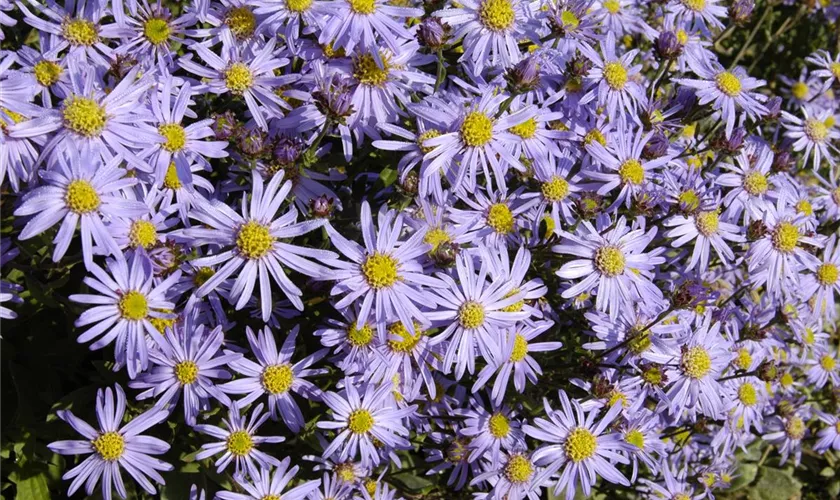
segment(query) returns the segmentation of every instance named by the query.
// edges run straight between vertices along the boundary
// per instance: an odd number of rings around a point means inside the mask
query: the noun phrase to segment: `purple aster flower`
[[[587,44],[581,44],[579,48],[585,57],[591,61],[593,66],[586,78],[590,89],[582,99],[581,104],[586,103],[597,95],[599,106],[605,106],[609,117],[611,121],[618,117],[622,123],[625,119],[625,114],[630,117],[635,117],[638,103],[646,103],[646,97],[640,84],[633,79],[640,72],[641,66],[632,64],[639,52],[638,48],[631,50],[620,57],[616,54],[615,37],[614,31],[609,31],[605,39],[600,42],[602,56]]]
[[[266,327],[256,336],[250,327],[245,328],[252,354],[258,359],[256,363],[244,357],[233,361],[228,365],[244,377],[218,387],[227,394],[246,394],[247,396],[237,402],[245,407],[267,393],[271,418],[275,420],[280,416],[293,433],[299,432],[305,422],[300,409],[293,397],[292,393],[304,396],[308,399],[318,399],[320,390],[305,378],[326,373],[327,369],[313,369],[309,367],[325,356],[328,349],[322,349],[293,364],[291,358],[294,352],[299,327],[295,326],[289,333],[283,343],[282,347],[278,350],[272,330]]]
[[[473,479],[470,484],[474,485],[481,484],[486,481],[492,485],[492,490],[485,496],[489,500],[520,499],[537,500],[541,499],[541,490],[545,476],[544,472],[538,467],[530,454],[523,450],[505,453],[502,459],[497,462],[490,462],[485,465],[487,470]]]
[[[193,246],[216,245],[229,249],[215,255],[200,258],[193,261],[193,265],[200,267],[224,264],[196,292],[199,298],[205,296],[239,270],[238,275],[232,286],[229,298],[237,310],[242,309],[251,297],[256,284],[260,284],[260,301],[263,322],[269,319],[273,302],[269,275],[298,310],[303,310],[302,292],[287,276],[283,265],[310,277],[323,277],[327,272],[326,268],[309,260],[313,258],[321,261],[336,257],[333,252],[294,245],[280,240],[305,234],[324,225],[326,221],[322,219],[296,222],[298,213],[293,206],[280,217],[276,217],[292,186],[290,181],[283,183],[284,175],[278,172],[265,187],[259,172],[254,170],[250,203],[247,195],[242,195],[241,214],[221,202],[202,201],[189,215],[206,226],[189,228],[183,231],[184,236],[191,238]]]
[[[534,197],[528,198],[522,195],[523,188],[521,187],[512,193],[508,193],[506,189],[484,191],[479,189],[470,192],[466,189],[459,190],[457,197],[467,205],[467,209],[451,208],[451,218],[456,225],[457,230],[466,232],[465,236],[478,243],[493,248],[498,248],[508,245],[521,245],[521,230],[532,225],[526,218],[530,210],[539,204],[540,200]]]
[[[174,64],[172,45],[176,43],[184,44],[184,37],[188,31],[197,21],[195,13],[188,11],[177,17],[173,17],[171,10],[162,5],[162,0],[152,0],[151,4],[146,0],[127,0],[133,7],[127,16],[120,6],[115,5],[112,12],[117,23],[130,32],[121,36],[125,41],[114,50],[115,54],[122,56],[127,56],[149,69],[156,67],[172,68]]]
[[[784,465],[792,453],[794,456],[794,466],[798,466],[801,458],[802,450],[802,442],[810,433],[806,422],[810,417],[810,407],[805,405],[786,415],[773,415],[766,426],[766,432],[761,439],[777,447],[781,456],[779,465]]]
[[[377,36],[392,52],[398,52],[399,39],[414,39],[414,34],[406,28],[404,20],[423,16],[423,10],[418,8],[393,6],[385,0],[338,0],[330,3],[328,11],[320,22],[321,30],[317,42],[322,45],[332,44],[333,50],[343,49],[348,53],[354,53],[357,44],[363,49],[378,54]]]
[[[85,277],[84,282],[98,294],[76,294],[68,296],[71,301],[94,306],[82,313],[75,323],[77,328],[93,325],[78,336],[77,342],[85,343],[98,338],[91,346],[92,350],[99,349],[115,341],[115,359],[118,367],[126,365],[131,379],[148,367],[149,357],[146,334],[160,333],[152,322],[153,318],[166,319],[172,317],[167,311],[173,310],[175,305],[165,297],[169,289],[180,277],[180,270],[159,282],[154,277],[151,263],[146,256],[135,251],[127,262],[122,256],[107,261],[108,273],[95,263],[89,269],[93,276]]]
[[[727,8],[719,4],[720,0],[670,0],[667,6],[668,12],[674,14],[677,22],[686,23],[692,31],[700,30],[706,34],[710,34],[709,28],[719,29],[723,29],[724,25],[721,19],[727,19]]]
[[[812,354],[813,358],[806,360],[806,376],[809,383],[817,389],[821,389],[830,381],[832,386],[836,387],[840,386],[840,373],[838,373],[838,368],[836,354],[830,347],[817,347]]]
[[[320,480],[314,480],[306,481],[293,488],[286,490],[287,486],[295,477],[299,469],[297,465],[289,468],[290,458],[286,457],[278,463],[273,471],[267,468],[260,469],[258,475],[252,477],[249,483],[245,477],[239,476],[235,478],[239,486],[243,489],[245,493],[236,493],[225,491],[217,492],[216,498],[222,500],[263,500],[276,498],[286,500],[305,500],[320,487]]]
[[[600,421],[595,424],[600,410],[592,410],[586,413],[577,400],[570,401],[565,392],[561,390],[559,394],[562,410],[553,410],[545,399],[544,403],[547,419],[535,417],[533,426],[526,424],[523,428],[527,435],[539,441],[547,443],[536,450],[533,455],[534,462],[539,465],[546,465],[546,470],[542,473],[546,478],[563,469],[553,491],[558,496],[565,490],[565,499],[573,500],[578,486],[582,487],[584,495],[589,496],[598,476],[612,483],[629,486],[629,482],[613,464],[615,462],[625,464],[630,462],[622,453],[628,449],[618,432],[604,432],[620,413],[622,406],[618,404],[613,405]]]
[[[261,471],[281,466],[281,462],[274,457],[258,449],[260,445],[268,443],[280,443],[286,440],[280,436],[265,437],[256,435],[257,430],[269,417],[268,413],[263,413],[263,404],[259,404],[252,410],[250,421],[246,415],[240,414],[240,407],[236,402],[232,402],[229,409],[228,418],[222,420],[224,428],[204,424],[196,425],[193,429],[221,440],[203,445],[196,456],[196,460],[202,460],[209,457],[221,454],[215,463],[217,473],[221,473],[233,461],[235,465],[235,475],[247,475],[254,479],[261,477]]]
[[[831,449],[836,451],[840,450],[840,419],[838,416],[825,413],[820,411],[816,411],[818,418],[827,426],[817,431],[817,442],[814,446],[814,450],[819,453],[823,453]]]
[[[695,239],[694,248],[686,270],[691,270],[697,267],[699,272],[705,272],[708,268],[710,253],[710,246],[713,247],[723,265],[727,265],[735,259],[735,254],[726,242],[742,242],[746,239],[741,233],[741,227],[721,220],[720,209],[712,209],[710,210],[699,210],[692,214],[686,215],[677,215],[665,221],[664,225],[674,228],[665,233],[666,237],[676,239],[671,243],[674,247],[679,248]]]
[[[156,405],[165,408],[175,404],[183,392],[184,419],[188,425],[194,426],[199,412],[209,410],[211,397],[227,405],[231,401],[215,384],[214,379],[228,380],[232,377],[224,367],[240,358],[242,354],[230,353],[219,355],[224,337],[221,325],[205,333],[205,325],[195,326],[189,314],[185,323],[179,323],[165,332],[152,332],[151,336],[158,348],[150,353],[150,361],[155,366],[128,384],[132,389],[147,389],[136,397],[141,400],[151,397],[157,398]]]
[[[348,375],[364,370],[373,354],[373,350],[379,342],[374,325],[370,322],[359,324],[356,319],[358,306],[341,309],[342,320],[327,318],[327,325],[315,331],[314,335],[320,338],[322,345],[334,348],[335,357],[329,360],[340,368]]]
[[[840,139],[840,132],[829,125],[829,121],[833,122],[833,112],[829,109],[809,111],[807,107],[802,107],[803,119],[787,112],[782,112],[782,125],[786,129],[785,136],[793,140],[792,148],[795,152],[804,151],[805,163],[811,157],[814,171],[819,170],[822,164],[824,158],[832,168],[832,177],[834,173],[833,165],[837,164],[831,151],[838,153],[837,147],[831,143]]]
[[[482,397],[478,395],[470,398],[470,408],[456,411],[459,415],[464,417],[463,428],[459,430],[459,435],[466,437],[469,441],[466,445],[469,461],[474,462],[484,459],[494,463],[500,463],[502,450],[513,451],[520,449],[525,446],[524,435],[521,429],[521,423],[515,411],[507,406],[498,406],[491,403],[488,410]]]
[[[835,292],[840,292],[840,246],[836,246],[837,236],[832,234],[827,241],[823,253],[823,257],[817,266],[813,275],[807,275],[802,281],[801,292],[804,300],[814,299],[813,308],[814,313],[832,318],[836,315],[835,304]]]
[[[730,172],[723,173],[716,177],[715,183],[721,186],[732,188],[726,194],[723,199],[723,205],[733,212],[732,220],[737,219],[743,212],[743,224],[747,225],[754,220],[761,220],[765,211],[778,196],[774,184],[770,178],[770,170],[772,166],[774,156],[772,150],[765,146],[756,146],[755,149],[748,148],[735,157],[736,163],[723,163],[722,167]]]
[[[806,62],[819,68],[813,71],[812,75],[823,80],[820,92],[824,92],[831,88],[834,83],[840,81],[840,53],[833,57],[827,50],[821,49],[804,59]]]
[[[658,483],[645,478],[640,480],[645,490],[654,498],[668,498],[684,500],[700,500],[706,497],[703,493],[695,494],[695,489],[687,482],[685,477],[688,469],[683,467],[678,467],[676,474],[672,469],[672,464],[665,460],[661,468],[663,479],[663,483]]]
[[[120,386],[116,385],[114,391],[110,388],[97,390],[96,411],[98,430],[66,410],[58,410],[57,415],[83,436],[84,440],[58,441],[47,445],[53,452],[63,455],[92,454],[80,464],[64,474],[63,479],[73,479],[67,493],[72,496],[84,483],[87,495],[93,495],[96,486],[102,477],[102,495],[107,500],[111,500],[113,488],[123,499],[127,498],[127,493],[121,474],[121,469],[125,469],[134,480],[150,495],[155,495],[157,491],[149,478],[160,485],[165,483],[158,471],[172,471],[171,465],[153,457],[168,452],[170,445],[155,437],[139,434],[166,419],[168,412],[158,407],[154,407],[121,426],[126,408],[125,394]]]
[[[365,374],[373,383],[384,383],[390,381],[408,382],[421,381],[425,385],[430,399],[435,399],[437,389],[433,374],[439,364],[439,360],[443,355],[443,348],[438,344],[432,343],[427,334],[419,324],[415,324],[413,334],[400,322],[396,322],[387,326],[385,335],[380,333],[380,337],[387,339],[373,348],[373,354],[365,368]]]

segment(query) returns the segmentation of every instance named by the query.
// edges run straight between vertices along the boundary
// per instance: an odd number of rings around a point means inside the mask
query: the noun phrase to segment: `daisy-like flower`
[[[496,119],[497,111],[507,96],[487,93],[467,107],[458,110],[459,117],[453,125],[453,130],[438,136],[425,139],[421,146],[429,149],[424,158],[427,162],[423,164],[420,174],[422,178],[439,175],[442,170],[449,180],[454,191],[463,186],[467,192],[475,191],[477,172],[481,169],[485,174],[488,189],[494,185],[503,190],[506,184],[505,177],[510,166],[523,172],[525,169],[518,160],[512,156],[510,151],[517,138],[509,132],[510,128],[525,122],[536,114],[537,108],[533,106],[525,107],[511,114]],[[436,112],[429,118],[441,120]]]
[[[136,6],[136,15],[126,15],[121,8],[115,6],[112,10],[117,23],[130,30],[131,34],[123,37],[126,41],[114,50],[116,54],[128,56],[149,68],[164,67],[172,68],[174,64],[172,45],[176,43],[183,43],[185,34],[197,21],[195,13],[190,11],[185,12],[176,18],[172,14],[170,10],[162,5],[162,0],[153,0],[151,4],[146,0],[129,0],[132,6]]]
[[[771,205],[770,201],[777,198],[775,187],[769,176],[774,156],[772,150],[765,146],[758,146],[753,150],[744,149],[736,158],[736,164],[722,163],[723,168],[730,171],[717,176],[715,183],[722,186],[732,188],[723,198],[723,205],[733,212],[733,219],[737,219],[742,213],[744,226],[755,220],[760,220]]]
[[[823,253],[823,258],[817,266],[813,275],[806,276],[802,282],[802,295],[805,300],[814,299],[813,310],[817,315],[826,315],[830,318],[835,317],[835,292],[840,293],[840,246],[836,246],[838,236],[832,235],[827,241]]]
[[[840,419],[838,416],[825,413],[820,411],[816,411],[818,418],[827,426],[817,431],[817,441],[814,446],[814,450],[819,453],[823,453],[831,448],[836,451],[840,450]]]
[[[441,366],[447,373],[455,363],[455,375],[459,380],[467,370],[472,374],[475,369],[476,350],[487,361],[492,360],[492,353],[498,350],[498,341],[501,329],[512,327],[515,322],[526,319],[530,314],[523,311],[509,311],[505,309],[522,301],[522,293],[514,290],[515,284],[501,276],[488,281],[490,270],[490,260],[467,252],[461,252],[456,260],[456,280],[447,274],[437,273],[447,287],[436,290],[438,307],[425,315],[437,326],[444,330],[432,339],[433,344],[446,343],[446,353]],[[480,260],[480,267],[476,271],[476,260]]]
[[[289,59],[275,57],[276,39],[272,38],[262,47],[253,46],[240,50],[223,50],[220,56],[211,51],[208,46],[198,43],[189,46],[209,67],[202,66],[193,61],[190,55],[181,58],[178,63],[182,68],[207,80],[207,87],[209,91],[220,95],[229,93],[235,96],[240,96],[244,99],[253,118],[263,130],[268,130],[268,119],[282,117],[281,107],[289,109],[288,104],[273,91],[278,87],[290,84],[298,79],[298,75],[288,75],[276,76],[275,71],[289,64]]]
[[[697,268],[702,273],[708,269],[710,246],[714,248],[723,265],[727,265],[735,258],[735,254],[726,242],[742,242],[746,239],[741,233],[741,227],[721,219],[720,209],[712,209],[710,210],[699,210],[689,215],[677,215],[665,221],[665,225],[673,228],[666,232],[665,237],[673,238],[672,247],[679,248],[695,239],[694,248],[686,270]]]
[[[332,420],[322,420],[317,423],[317,427],[337,431],[336,437],[323,452],[323,458],[336,457],[340,462],[359,457],[364,467],[380,464],[381,459],[380,452],[374,444],[374,439],[384,446],[384,451],[410,445],[406,437],[409,432],[403,421],[417,410],[416,404],[399,408],[392,403],[391,396],[392,385],[388,383],[379,385],[367,384],[360,386],[359,391],[351,379],[345,379],[343,393],[325,392],[322,399],[332,411]]]
[[[677,22],[685,22],[690,25],[690,30],[695,31],[700,30],[706,34],[710,34],[709,28],[723,29],[724,25],[720,18],[727,18],[727,8],[718,4],[721,0],[671,0],[667,6],[668,11],[676,16]]]
[[[250,3],[256,6],[253,13],[258,16],[264,16],[257,30],[272,34],[282,32],[293,53],[300,41],[300,35],[304,30],[308,31],[315,27],[319,26],[324,16],[329,10],[329,2],[321,0],[296,0],[284,1],[259,0]]]
[[[762,440],[766,441],[779,449],[780,457],[780,465],[784,465],[792,453],[794,456],[794,465],[798,466],[800,462],[802,451],[802,440],[810,434],[806,421],[810,418],[810,407],[806,405],[788,415],[784,416],[778,416],[774,415],[770,420],[766,427],[767,432],[762,436]]]
[[[767,101],[767,97],[753,90],[765,85],[765,81],[749,77],[743,68],[737,67],[730,71],[726,70],[718,61],[712,60],[702,52],[696,51],[687,59],[692,71],[701,79],[675,79],[677,83],[697,90],[698,104],[702,106],[711,103],[712,108],[719,113],[721,118],[725,123],[725,134],[727,139],[731,137],[737,121],[737,110],[741,110],[743,114],[754,121],[768,112],[762,102]]]
[[[365,373],[373,383],[383,383],[389,381],[396,381],[409,382],[422,380],[431,399],[435,399],[437,390],[433,372],[439,364],[438,360],[442,354],[442,347],[437,344],[431,344],[429,337],[419,324],[414,324],[414,333],[409,332],[400,321],[387,326],[386,341],[374,348],[374,353],[369,363],[365,369]]]
[[[559,229],[563,223],[568,224],[573,223],[574,201],[581,190],[578,176],[570,177],[574,162],[568,150],[564,150],[560,157],[537,163],[534,169],[534,178],[540,185],[539,193],[523,193],[523,198],[538,196],[540,200],[540,205],[536,210],[538,214],[549,213],[545,214],[552,219],[554,230]]]
[[[222,391],[231,394],[248,394],[238,402],[240,406],[246,406],[266,394],[268,395],[268,405],[272,420],[277,420],[280,416],[293,433],[298,433],[305,423],[300,408],[292,396],[293,392],[309,399],[316,398],[320,392],[315,385],[304,378],[325,373],[327,369],[311,369],[310,366],[320,360],[327,353],[327,349],[322,349],[295,363],[291,361],[299,328],[295,325],[284,341],[282,346],[278,351],[273,332],[267,326],[256,336],[250,326],[245,329],[252,353],[257,357],[257,363],[245,358],[232,361],[228,366],[244,376],[219,387]]]
[[[252,482],[248,482],[245,477],[236,477],[237,482],[245,493],[235,493],[227,491],[217,492],[216,498],[222,500],[264,500],[268,499],[303,500],[310,497],[320,486],[320,480],[314,480],[306,481],[291,489],[284,491],[288,485],[295,477],[299,469],[297,465],[290,468],[290,458],[286,457],[277,464],[277,468],[272,471],[267,468],[260,469],[259,474],[251,478]]]
[[[521,244],[521,230],[532,223],[526,219],[529,211],[539,203],[540,199],[533,197],[528,198],[522,195],[523,187],[512,193],[508,193],[506,189],[485,191],[478,189],[471,192],[463,188],[458,194],[458,198],[467,205],[470,209],[451,208],[451,218],[459,231],[464,230],[470,241],[477,241],[488,247],[497,248],[513,244]]]
[[[422,17],[423,9],[408,7],[401,7],[390,4],[387,0],[338,0],[330,3],[328,10],[320,22],[321,30],[317,42],[323,46],[331,44],[333,52],[343,48],[349,54],[354,52],[357,44],[363,49],[378,54],[378,44],[377,37],[393,52],[398,52],[399,39],[407,40],[414,39],[414,34],[405,27],[405,19]]]
[[[521,448],[525,445],[521,424],[515,411],[506,406],[500,406],[490,405],[490,409],[486,408],[484,399],[480,395],[470,398],[470,408],[459,410],[458,414],[464,417],[464,427],[458,432],[469,440],[466,446],[470,463],[483,458],[497,464],[501,458],[501,450],[514,451]]]
[[[285,266],[311,277],[323,277],[327,271],[324,267],[312,262],[308,258],[323,260],[336,258],[333,252],[297,246],[280,240],[305,234],[324,225],[324,219],[296,222],[298,213],[293,206],[280,217],[276,217],[292,186],[291,182],[283,182],[283,173],[277,173],[265,187],[258,171],[253,170],[250,204],[247,195],[242,196],[241,215],[223,203],[206,201],[197,204],[190,216],[206,226],[185,229],[182,234],[192,239],[193,246],[214,245],[229,249],[215,255],[200,258],[193,261],[193,266],[202,267],[223,264],[195,293],[201,298],[218,287],[234,273],[240,271],[230,291],[229,299],[239,311],[247,304],[257,283],[260,285],[260,303],[263,321],[268,321],[273,303],[269,275],[298,310],[303,310],[302,292],[286,275]]]
[[[219,354],[224,338],[222,327],[218,326],[205,334],[205,325],[200,325],[196,327],[188,314],[186,322],[177,324],[166,332],[152,332],[152,337],[158,348],[150,353],[151,363],[155,366],[128,384],[133,389],[147,389],[136,397],[140,400],[155,396],[157,405],[165,408],[176,403],[183,393],[184,418],[188,425],[194,426],[199,412],[210,408],[209,402],[211,397],[229,405],[229,399],[219,390],[213,379],[230,380],[231,375],[224,367],[242,356],[237,353]]]
[[[117,384],[114,390],[110,388],[97,390],[96,407],[98,429],[91,426],[67,410],[59,410],[56,414],[82,436],[85,440],[56,441],[47,446],[54,452],[63,455],[92,454],[62,477],[66,480],[73,479],[66,494],[71,495],[84,484],[87,496],[91,496],[102,477],[102,496],[107,500],[112,499],[114,487],[122,498],[127,498],[127,492],[121,474],[123,468],[149,495],[155,495],[157,491],[149,479],[159,484],[164,484],[164,480],[158,471],[169,471],[173,469],[171,465],[153,457],[168,452],[170,445],[154,436],[140,435],[144,431],[166,419],[169,412],[156,406],[122,425],[126,407],[126,397],[121,387]]]
[[[624,441],[628,446],[628,454],[632,463],[632,474],[630,479],[631,483],[636,483],[640,460],[652,473],[658,473],[660,458],[666,454],[666,444],[660,439],[659,430],[661,425],[659,415],[647,409],[641,409],[622,426],[621,434]]]
[[[674,354],[665,375],[671,386],[667,393],[667,398],[661,403],[668,407],[671,415],[679,415],[686,410],[692,419],[698,413],[714,419],[721,417],[724,407],[722,396],[722,387],[717,380],[724,369],[728,366],[730,357],[730,343],[720,333],[721,324],[717,322],[712,323],[711,315],[707,314],[698,326],[674,348]]]
[[[340,311],[343,316],[341,320],[327,319],[327,325],[315,331],[314,335],[320,338],[322,345],[334,348],[335,357],[330,360],[342,369],[346,375],[353,374],[367,366],[368,361],[373,354],[373,350],[377,345],[379,340],[376,334],[375,326],[370,322],[362,325],[356,321],[357,306],[346,308]]]
[[[507,68],[517,63],[523,56],[517,44],[525,39],[538,40],[535,29],[533,4],[522,0],[467,0],[458,4],[459,8],[448,8],[437,11],[433,14],[455,29],[452,35],[453,40],[463,39],[464,52],[459,61],[469,61],[473,66],[476,74],[481,74],[485,66]]]
[[[614,31],[609,31],[605,39],[600,42],[602,56],[587,44],[581,44],[580,49],[583,55],[592,62],[593,66],[586,78],[591,88],[581,102],[592,100],[597,94],[599,106],[605,106],[610,120],[614,121],[617,117],[622,121],[626,120],[624,115],[635,116],[635,111],[638,103],[646,102],[646,97],[642,88],[635,80],[634,76],[640,72],[641,66],[632,64],[638,53],[638,49],[631,50],[620,57],[617,56],[615,45],[616,41]]]
[[[763,432],[763,409],[766,403],[767,395],[763,384],[757,377],[744,377],[726,381],[725,386],[724,400],[726,405],[724,409],[733,428],[738,431],[743,430],[748,432],[753,426],[758,433]]]
[[[418,230],[407,240],[399,242],[403,226],[403,214],[390,210],[380,213],[378,219],[378,233],[375,228],[368,202],[364,201],[361,208],[361,228],[364,245],[349,241],[329,224],[327,228],[332,244],[352,262],[336,261],[331,264],[339,269],[330,272],[330,278],[337,280],[330,295],[345,295],[334,307],[342,309],[361,300],[356,324],[366,324],[375,303],[374,314],[378,325],[393,317],[399,318],[408,331],[414,334],[414,320],[427,323],[426,317],[417,306],[431,306],[435,304],[433,296],[423,288],[443,286],[440,281],[424,274],[422,265],[416,259],[430,250],[430,245],[424,243],[425,230]]]
[[[89,269],[93,264],[93,242],[108,253],[121,257],[122,253],[115,239],[103,223],[103,219],[121,217],[139,217],[148,213],[148,208],[144,203],[126,199],[121,192],[135,185],[138,180],[124,177],[126,171],[118,167],[121,161],[118,157],[103,165],[100,155],[85,147],[80,151],[73,148],[68,148],[57,156],[57,162],[53,169],[42,171],[40,175],[46,184],[26,193],[20,205],[14,212],[15,216],[32,216],[19,236],[19,240],[26,240],[44,232],[60,221],[61,225],[54,239],[53,261],[57,262],[63,257],[72,241],[77,225],[81,227],[81,241],[85,264]]]
[[[93,325],[78,336],[78,343],[85,343],[98,338],[90,347],[95,351],[115,341],[115,358],[119,366],[126,365],[131,379],[147,368],[149,359],[146,334],[159,333],[152,320],[171,318],[170,314],[164,311],[174,310],[175,304],[165,298],[169,288],[180,279],[180,270],[156,284],[151,264],[146,256],[138,252],[133,252],[128,262],[122,257],[107,260],[108,273],[96,264],[91,264],[89,270],[93,276],[85,277],[84,282],[98,294],[74,294],[69,297],[71,301],[95,306],[82,313],[75,323],[76,328]]]
[[[834,57],[826,50],[820,49],[813,54],[805,58],[805,62],[819,67],[811,73],[815,77],[823,79],[821,94],[830,89],[834,83],[840,81],[840,53]]]
[[[803,119],[787,112],[782,112],[782,125],[786,129],[785,136],[794,141],[792,147],[795,152],[804,151],[805,163],[810,158],[814,170],[819,170],[824,159],[833,167],[836,163],[832,151],[836,153],[837,149],[832,143],[840,139],[840,131],[829,125],[829,121],[833,121],[833,111],[828,109],[811,111],[806,107],[802,107]]]
[[[838,373],[838,366],[836,356],[836,352],[832,352],[832,348],[820,347],[813,350],[812,358],[806,362],[807,369],[806,374],[808,383],[818,389],[823,387],[830,381],[833,387],[840,387],[840,373]]]
[[[609,150],[596,141],[586,145],[586,150],[606,170],[602,171],[587,171],[586,175],[591,178],[604,183],[596,192],[600,195],[605,195],[621,185],[621,189],[615,200],[614,207],[624,204],[629,208],[634,195],[638,194],[653,176],[654,170],[666,164],[671,160],[671,156],[666,155],[650,160],[644,160],[641,155],[652,135],[652,131],[645,134],[641,126],[634,136],[630,130],[619,127],[619,131],[609,145]]]
[[[493,486],[486,498],[494,500],[517,499],[539,500],[541,496],[542,479],[545,475],[536,465],[534,459],[525,450],[521,450],[505,453],[504,458],[496,462],[487,463],[487,471],[475,477],[470,484],[477,485],[487,481]]]
[[[240,413],[240,407],[236,402],[232,402],[228,414],[228,418],[222,420],[224,428],[203,424],[197,425],[193,428],[200,432],[221,440],[216,442],[204,444],[196,456],[196,460],[202,460],[209,457],[221,454],[215,463],[218,473],[226,469],[230,462],[235,462],[235,473],[242,476],[246,474],[255,480],[260,477],[261,471],[280,466],[281,462],[274,457],[258,449],[259,445],[270,443],[280,443],[286,440],[280,436],[265,437],[256,435],[257,430],[269,417],[268,413],[263,413],[263,404],[259,404],[252,410],[250,421],[247,416]]]
[[[586,413],[577,400],[570,401],[565,392],[561,390],[559,394],[562,410],[554,410],[545,399],[544,404],[548,419],[534,418],[534,425],[526,425],[522,428],[527,435],[541,442],[547,443],[536,450],[532,457],[536,464],[547,466],[543,474],[546,477],[552,476],[562,468],[562,472],[554,490],[555,495],[560,495],[565,489],[565,499],[570,500],[574,498],[578,485],[582,488],[584,495],[589,496],[598,476],[612,483],[629,486],[629,482],[613,464],[618,463],[626,464],[630,461],[622,454],[627,448],[619,433],[605,432],[609,426],[621,412],[622,404],[614,404],[600,421],[595,423],[601,409],[593,409]]]
[[[648,252],[643,252],[655,236],[658,229],[654,226],[649,230],[639,229],[631,230],[627,225],[626,219],[622,216],[615,222],[615,227],[602,235],[589,221],[583,221],[577,235],[560,230],[560,236],[565,242],[552,248],[555,253],[574,255],[581,258],[563,265],[556,274],[564,279],[585,278],[562,293],[562,298],[572,298],[584,293],[596,292],[596,309],[610,313],[610,318],[616,318],[621,307],[627,303],[628,298],[637,297],[642,300],[652,299],[657,302],[662,300],[662,294],[650,281],[652,271],[666,260],[660,255],[665,249],[659,249]]]
[[[695,494],[695,489],[686,481],[685,476],[688,469],[680,467],[676,473],[672,469],[672,464],[665,461],[662,467],[662,476],[664,482],[660,483],[654,482],[646,478],[640,480],[644,488],[654,498],[667,498],[683,500],[700,500],[706,496],[702,494]]]

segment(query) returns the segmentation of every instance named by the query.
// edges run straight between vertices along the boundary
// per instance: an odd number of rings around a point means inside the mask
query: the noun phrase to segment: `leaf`
[[[384,168],[380,174],[380,178],[383,182],[386,188],[387,187],[394,183],[397,179],[398,175],[396,171],[392,169],[388,168]]]
[[[51,498],[46,479],[44,474],[39,474],[17,481],[17,489],[16,500],[47,500]]]
[[[429,487],[433,486],[433,483],[422,477],[409,473],[399,473],[390,477],[390,481],[397,483],[402,489],[414,492],[419,492]]]
[[[791,470],[782,470],[769,467],[763,467],[759,472],[759,477],[754,487],[750,489],[748,497],[751,500],[788,500],[801,498],[802,483],[793,477]]]
[[[758,466],[753,463],[742,463],[738,468],[736,473],[737,475],[731,484],[729,491],[736,491],[744,488],[752,484],[756,477],[758,472]]]

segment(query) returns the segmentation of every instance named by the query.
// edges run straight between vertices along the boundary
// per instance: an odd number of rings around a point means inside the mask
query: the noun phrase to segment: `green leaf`
[[[409,473],[399,473],[390,477],[389,480],[395,483],[405,490],[413,492],[419,492],[429,487],[433,486],[433,483],[422,477]]]
[[[751,500],[786,500],[797,499],[801,497],[802,484],[797,479],[793,477],[791,470],[782,470],[769,467],[762,467],[759,473],[759,477],[754,487],[750,489],[748,497]]]
[[[397,180],[398,176],[397,172],[394,170],[386,167],[382,170],[380,174],[380,178],[383,182],[386,188],[392,184]]]
[[[738,468],[736,473],[738,476],[732,482],[729,491],[736,491],[750,485],[756,478],[758,471],[758,466],[753,463],[742,463]]]
[[[17,481],[17,489],[16,500],[47,500],[51,498],[47,483],[47,480],[44,474],[39,474]]]

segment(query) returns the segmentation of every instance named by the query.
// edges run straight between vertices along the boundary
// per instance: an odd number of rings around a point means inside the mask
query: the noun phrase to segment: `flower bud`
[[[346,118],[352,114],[354,110],[352,102],[352,95],[350,91],[350,83],[348,78],[343,77],[338,74],[333,74],[330,78],[321,82],[316,90],[311,93],[316,105],[320,112],[336,123],[344,124]]]
[[[283,168],[296,162],[299,158],[305,148],[305,144],[301,139],[297,138],[282,136],[276,141],[272,154],[274,162]]]
[[[665,31],[660,34],[656,41],[655,48],[657,53],[661,59],[669,60],[677,58],[683,52],[683,47],[675,33],[671,31]]]
[[[240,125],[236,118],[235,114],[231,111],[227,111],[222,114],[212,115],[213,123],[211,127],[217,140],[228,140],[235,139],[235,136],[239,134]]]
[[[742,127],[737,127],[731,134],[728,139],[723,131],[719,132],[711,141],[711,146],[714,151],[722,152],[731,155],[735,155],[742,149],[747,133],[746,129]]]
[[[670,143],[664,133],[656,131],[644,147],[642,153],[643,158],[650,160],[659,158],[665,155],[668,151]]]
[[[510,88],[511,92],[518,93],[526,93],[538,87],[540,83],[540,68],[536,56],[529,56],[519,62],[505,74],[505,78]]]
[[[403,181],[399,183],[398,187],[405,195],[413,196],[417,194],[419,187],[419,176],[416,171],[412,171],[408,173]]]
[[[767,108],[768,112],[764,119],[768,121],[774,121],[778,119],[780,115],[781,111],[782,97],[774,96],[768,100],[765,106]]]
[[[450,25],[444,23],[437,17],[428,17],[420,23],[418,30],[418,37],[420,42],[431,49],[436,50],[442,48],[447,42],[450,35],[451,29]]]
[[[442,268],[448,268],[453,266],[460,251],[460,245],[453,242],[441,242],[434,250],[430,252],[430,257],[437,267]]]
[[[795,161],[791,152],[787,149],[776,152],[774,157],[772,167],[771,167],[774,171],[783,172],[789,171],[795,164]]]
[[[240,135],[236,141],[236,145],[239,151],[243,156],[254,159],[263,156],[268,153],[268,149],[270,146],[266,133],[260,129],[252,129]]]
[[[318,197],[309,200],[310,211],[313,216],[319,218],[327,218],[331,217],[334,207],[334,199],[322,194]]]
[[[588,74],[592,67],[592,63],[589,59],[582,57],[576,57],[567,63],[567,73],[571,78],[576,77],[583,77]]]
[[[728,11],[730,19],[737,25],[743,26],[748,23],[752,15],[755,5],[755,0],[737,0],[731,4]]]
[[[750,223],[747,228],[747,237],[748,241],[756,241],[764,237],[767,233],[767,229],[763,222],[764,221],[757,220]]]
[[[767,360],[760,365],[757,370],[759,379],[766,382],[770,382],[776,380],[778,376],[778,369],[774,362],[770,360]]]

